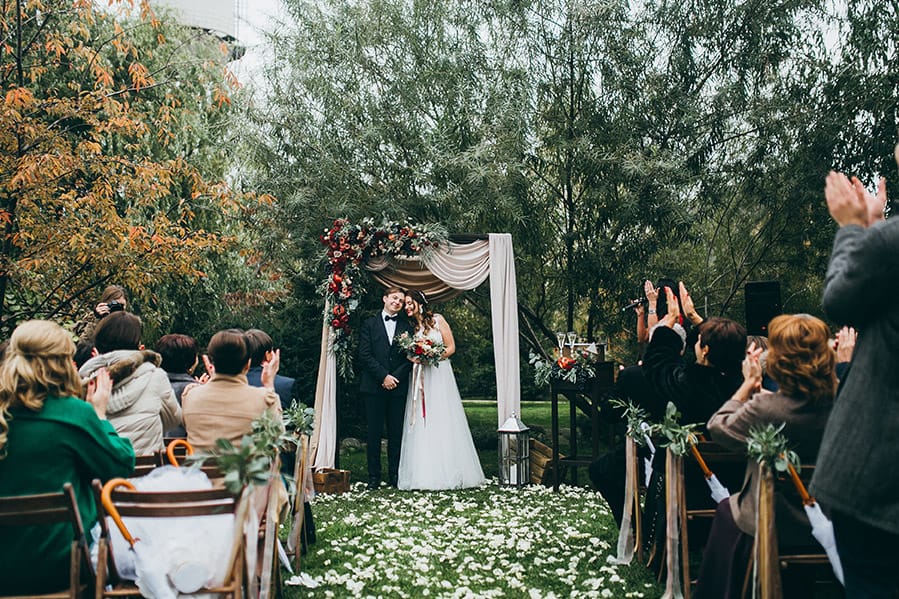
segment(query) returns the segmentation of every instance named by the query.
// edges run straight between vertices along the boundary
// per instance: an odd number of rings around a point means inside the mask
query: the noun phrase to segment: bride
[[[415,363],[407,401],[398,478],[398,489],[421,489],[434,490],[476,487],[484,483],[485,479],[472,439],[449,358],[456,351],[451,329],[443,317],[430,311],[424,293],[410,289],[405,298],[406,312],[415,328],[415,339],[427,339],[445,344],[443,357],[437,366]]]

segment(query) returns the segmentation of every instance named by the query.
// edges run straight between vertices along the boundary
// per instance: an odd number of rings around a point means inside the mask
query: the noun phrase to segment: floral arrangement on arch
[[[535,370],[534,381],[539,386],[547,386],[552,381],[563,381],[578,385],[583,385],[589,380],[595,378],[596,374],[594,365],[597,359],[596,354],[583,350],[572,351],[571,356],[560,355],[553,361],[549,361],[538,355],[531,353],[529,357],[529,363],[533,365]]]
[[[366,291],[361,276],[361,262],[380,256],[414,257],[433,250],[448,238],[446,231],[438,225],[424,225],[407,222],[383,221],[380,225],[370,218],[363,219],[360,223],[352,223],[347,218],[336,219],[319,239],[326,248],[326,277],[321,289],[327,300],[323,318],[334,334],[331,341],[331,348],[337,360],[338,370],[343,378],[349,378],[352,374],[352,358],[349,354],[350,316],[358,306],[358,297]]]

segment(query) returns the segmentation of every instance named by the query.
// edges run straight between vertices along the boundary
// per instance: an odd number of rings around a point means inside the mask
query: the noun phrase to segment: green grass
[[[303,572],[321,585],[313,589],[300,586],[285,586],[285,596],[289,599],[300,597],[542,597],[565,596],[604,597],[658,597],[663,591],[643,565],[621,566],[610,563],[617,541],[617,528],[602,497],[591,489],[564,485],[558,494],[540,485],[514,489],[497,486],[497,410],[495,401],[465,401],[465,411],[488,483],[481,488],[438,492],[405,492],[385,487],[373,492],[366,490],[362,481],[367,481],[365,449],[341,452],[340,467],[351,471],[352,491],[343,495],[318,495],[313,506],[319,538],[303,561]],[[522,420],[532,428],[534,435],[548,441],[551,415],[550,402],[522,403]],[[382,468],[386,473],[386,456]]]
[[[497,433],[497,408],[495,400],[464,400],[463,404],[473,438],[485,476],[489,478],[496,477],[498,468]],[[521,407],[523,423],[532,428],[532,436],[549,445],[551,432],[551,403],[547,402],[522,402]],[[364,449],[342,450],[340,457],[340,468],[351,471],[351,481],[367,481],[366,453]],[[560,429],[566,431],[568,426],[568,406],[560,404]],[[580,434],[578,441],[579,454],[590,455],[589,439]],[[386,452],[382,451],[382,472],[387,473]],[[568,453],[568,446],[566,441],[561,448],[562,453]],[[580,480],[585,481],[587,476],[583,475]]]
[[[349,494],[317,497],[314,509],[319,538],[303,561],[303,572],[320,584],[316,589],[287,585],[284,595],[289,599],[300,597],[541,597],[562,596],[605,597],[658,597],[663,590],[641,565],[622,566],[609,563],[617,537],[617,528],[604,502],[595,492],[565,485],[558,494],[537,485],[521,489],[501,488],[492,483],[477,489],[436,492],[403,492],[385,488],[371,492],[358,482]]]

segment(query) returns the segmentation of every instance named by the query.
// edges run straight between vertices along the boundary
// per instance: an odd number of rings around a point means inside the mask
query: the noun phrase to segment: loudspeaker
[[[767,336],[769,321],[782,313],[781,292],[780,283],[776,281],[747,282],[744,289],[745,293],[746,327],[748,335]]]

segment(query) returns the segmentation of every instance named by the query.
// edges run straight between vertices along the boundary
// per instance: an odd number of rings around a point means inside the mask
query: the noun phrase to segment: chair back
[[[162,464],[160,455],[157,451],[156,453],[135,456],[135,466],[132,477],[137,477],[144,476]]]
[[[70,523],[72,527],[72,539],[70,558],[69,585],[67,589],[56,593],[30,595],[26,597],[45,598],[78,597],[86,586],[81,584],[81,566],[84,561],[87,570],[91,572],[84,529],[71,483],[65,483],[61,492],[57,493],[37,494],[0,498],[0,528],[26,526],[39,526]]]
[[[246,490],[238,499],[222,488],[186,491],[146,492],[120,488],[116,485],[128,484],[122,478],[107,482],[103,489],[103,510],[115,521],[128,542],[140,542],[132,538],[121,518],[125,517],[146,519],[157,518],[181,518],[227,514],[234,514],[234,530],[227,563],[227,577],[221,585],[199,589],[195,594],[216,593],[237,597],[242,595],[245,546],[243,531],[249,508],[249,494]],[[129,581],[121,581],[109,590],[105,589],[106,585],[115,581],[107,576],[98,578],[98,597],[140,596],[140,591]],[[104,535],[102,547],[111,552],[108,537]]]

